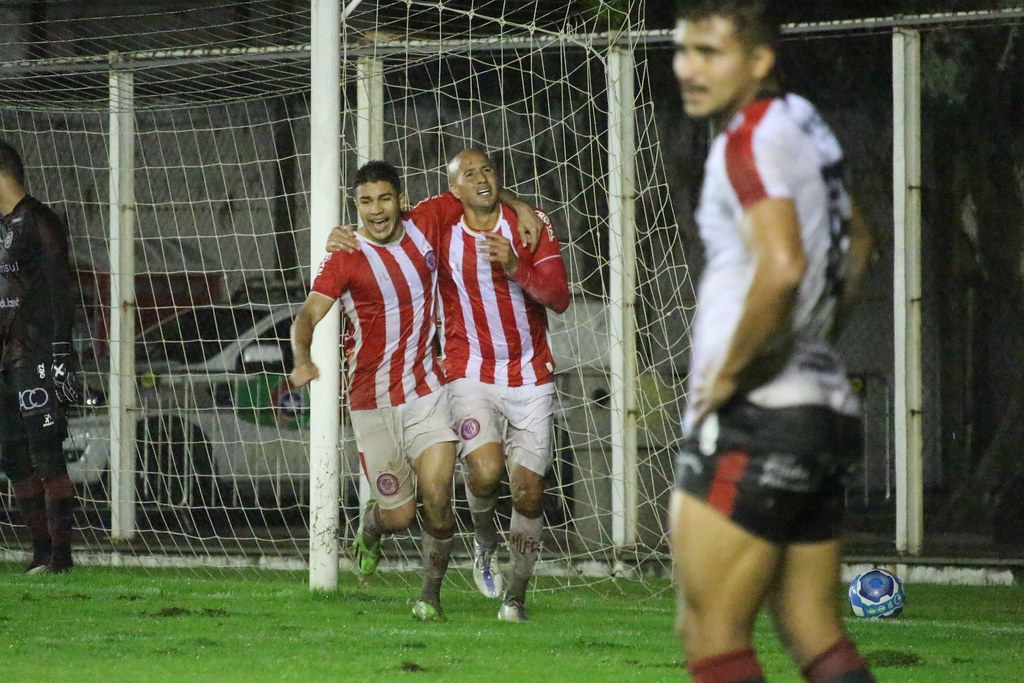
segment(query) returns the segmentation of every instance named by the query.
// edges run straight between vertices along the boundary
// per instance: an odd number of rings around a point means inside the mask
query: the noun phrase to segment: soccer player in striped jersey
[[[336,300],[341,302],[344,318],[343,342],[348,372],[348,403],[363,470],[373,490],[374,499],[364,510],[353,549],[358,571],[366,576],[377,570],[382,535],[407,529],[415,519],[417,490],[422,500],[422,533],[423,581],[420,595],[413,608],[414,617],[424,620],[444,620],[439,592],[450,558],[456,524],[451,504],[456,437],[449,423],[447,402],[435,356],[435,308],[438,254],[416,222],[400,212],[404,202],[398,172],[387,162],[372,161],[357,170],[354,180],[354,201],[361,223],[356,235],[358,250],[329,254],[321,264],[308,297],[293,322],[291,337],[295,360],[290,380],[295,387],[303,386],[320,375],[309,354],[313,331]]]
[[[503,597],[498,616],[503,621],[526,621],[525,594],[541,549],[544,477],[553,460],[551,434],[554,409],[554,364],[547,338],[547,308],[562,313],[569,305],[569,286],[557,239],[545,213],[537,211],[544,224],[532,250],[520,240],[517,215],[499,202],[500,184],[492,161],[478,149],[464,149],[448,165],[450,192],[462,205],[460,220],[443,223],[438,246],[442,267],[439,283],[443,314],[443,361],[454,425],[460,436],[460,456],[468,468],[467,495],[474,524],[474,577],[479,590],[489,598]],[[496,557],[499,541],[495,510],[500,482],[507,468],[513,509],[509,533],[511,576],[505,587]],[[423,201],[414,210],[425,213],[433,205],[444,206],[442,198]]]
[[[875,679],[844,630],[837,608],[845,475],[860,453],[860,407],[832,343],[867,266],[872,241],[869,229],[843,186],[841,145],[808,101],[780,90],[773,74],[778,27],[760,0],[696,1],[682,8],[675,33],[674,68],[688,115],[715,120],[718,130],[707,159],[697,218],[707,255],[693,328],[689,399],[671,503],[671,536],[679,598],[679,626],[692,678],[698,683],[756,683],[765,679],[752,646],[752,629],[762,605],[767,605],[781,639],[807,680],[819,683],[867,683]]]
[[[450,192],[418,203],[411,211],[419,225],[435,226],[440,272],[438,282],[443,314],[443,362],[454,425],[460,437],[460,456],[468,469],[467,494],[475,529],[474,550],[474,576],[477,587],[487,598],[503,598],[498,615],[502,621],[526,621],[525,596],[541,547],[544,477],[553,460],[551,434],[554,409],[554,364],[547,338],[547,308],[561,313],[569,306],[569,288],[557,238],[545,213],[531,209],[529,216],[516,197],[500,186],[491,160],[478,149],[464,149],[448,163]],[[503,472],[508,472],[513,508],[509,534],[511,569],[509,585],[505,587],[496,556],[500,540],[496,522],[495,508]],[[346,244],[344,230],[334,230],[328,241],[328,250]],[[540,217],[541,230],[523,230],[524,222]],[[456,219],[449,215],[454,202]]]

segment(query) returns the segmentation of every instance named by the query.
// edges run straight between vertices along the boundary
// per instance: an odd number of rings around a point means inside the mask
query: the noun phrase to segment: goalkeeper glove
[[[68,405],[76,404],[81,399],[81,387],[79,379],[72,366],[72,351],[70,342],[54,342],[52,346],[52,354],[51,375],[56,389],[57,397],[61,404]]]

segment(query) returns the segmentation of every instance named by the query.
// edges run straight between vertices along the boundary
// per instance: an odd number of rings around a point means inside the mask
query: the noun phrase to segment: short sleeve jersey
[[[9,214],[0,219],[0,359],[4,364],[31,363],[51,356],[53,342],[70,342],[75,290],[69,259],[69,241],[67,229],[53,211],[33,197],[26,195]]]
[[[343,314],[342,342],[348,370],[348,397],[351,410],[360,410],[399,406],[416,397],[426,395],[440,388],[441,378],[435,363],[434,347],[436,332],[435,314],[437,255],[424,234],[414,222],[404,218],[404,236],[392,244],[378,244],[357,234],[360,250],[352,253],[341,251],[329,255],[322,261],[311,290],[341,302]]]
[[[487,384],[512,387],[547,384],[553,381],[554,363],[548,339],[547,313],[544,306],[530,298],[499,264],[492,264],[478,255],[477,247],[484,238],[466,226],[459,211],[455,219],[451,221],[451,200],[459,201],[449,194],[420,202],[412,211],[418,222],[438,226],[437,245],[440,267],[438,284],[442,305],[444,373],[446,381],[469,377]],[[537,214],[547,226],[541,233],[537,249],[532,251],[522,243],[518,233],[518,220],[514,211],[504,206],[495,230],[511,242],[519,258],[534,265],[550,259],[561,259],[560,247],[546,214],[538,210]]]
[[[745,398],[768,408],[798,405],[827,405],[840,412],[854,413],[859,409],[851,394],[844,367],[828,340],[834,324],[837,296],[842,290],[844,256],[849,244],[846,232],[852,204],[842,182],[842,150],[835,136],[808,101],[792,94],[781,97],[756,100],[736,115],[713,142],[705,168],[705,177],[696,217],[706,252],[706,264],[699,288],[697,312],[692,332],[691,391],[720,363],[736,329],[756,266],[740,230],[745,210],[763,198],[786,198],[794,202],[808,268],[798,289],[789,337],[769,353],[778,354],[779,371]],[[690,432],[695,417],[689,410],[684,420],[684,431]]]

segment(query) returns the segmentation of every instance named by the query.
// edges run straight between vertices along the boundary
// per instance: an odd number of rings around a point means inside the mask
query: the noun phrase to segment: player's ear
[[[753,74],[759,82],[765,79],[773,72],[775,64],[775,51],[768,46],[764,45],[760,45],[753,49],[751,55],[751,65]]]

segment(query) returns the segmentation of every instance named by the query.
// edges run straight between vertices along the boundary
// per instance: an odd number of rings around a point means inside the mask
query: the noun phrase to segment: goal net
[[[309,542],[308,393],[288,388],[288,326],[309,287],[310,9],[306,2],[256,0],[244,4],[210,1],[104,17],[91,4],[55,3],[42,18],[24,9],[0,9],[0,30],[7,38],[0,134],[23,152],[29,191],[58,210],[69,226],[81,300],[74,326],[89,390],[89,401],[71,417],[65,450],[81,504],[76,516],[80,562],[303,569]],[[574,297],[567,313],[549,317],[557,368],[556,461],[547,479],[545,548],[538,572],[567,576],[643,575],[666,567],[665,518],[693,292],[686,256],[695,236],[676,219],[690,214],[689,196],[670,196],[653,96],[645,46],[636,37],[642,2],[554,2],[416,1],[346,2],[342,27],[341,187],[346,189],[357,164],[356,86],[359,60],[373,60],[384,103],[383,156],[401,170],[411,202],[447,190],[444,162],[466,145],[491,152],[505,186],[549,213],[560,241]],[[341,543],[347,548],[358,522],[359,463],[350,431],[342,426]],[[13,560],[27,547],[14,500],[3,486],[0,549]],[[412,568],[418,561],[415,529],[384,544],[385,568]],[[134,129],[130,197],[110,145],[129,122]],[[455,483],[460,532],[455,565],[465,564],[472,536],[461,473]],[[111,407],[118,355],[135,350],[130,394]],[[130,415],[130,451],[113,470],[115,409]],[[133,261],[112,257],[117,225],[133,229]],[[134,343],[109,344],[125,328],[137,335]],[[499,508],[505,530],[510,507],[506,487]],[[343,189],[343,221],[357,220]],[[121,311],[132,325],[116,327]]]

